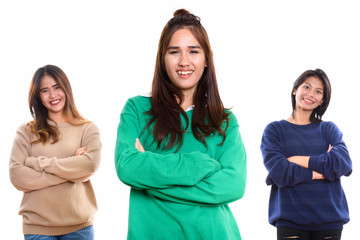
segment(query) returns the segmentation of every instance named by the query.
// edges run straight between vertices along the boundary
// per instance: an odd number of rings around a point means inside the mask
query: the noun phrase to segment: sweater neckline
[[[302,125],[292,123],[284,119],[281,121],[287,124],[287,125],[296,127],[300,128],[304,128],[313,126],[315,123],[311,123]]]
[[[56,122],[52,120],[48,119],[47,121],[49,124],[49,125],[58,127],[59,128],[69,127],[71,124],[67,122]]]

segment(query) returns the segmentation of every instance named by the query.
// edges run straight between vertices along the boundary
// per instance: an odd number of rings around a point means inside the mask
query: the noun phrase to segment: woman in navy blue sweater
[[[329,105],[331,94],[331,86],[327,75],[320,69],[304,71],[295,82],[291,94],[293,111],[291,116],[287,119],[270,123],[265,128],[262,139],[261,149],[265,166],[268,171],[266,183],[272,186],[269,204],[269,222],[277,228],[277,240],[290,238],[305,240],[340,239],[343,225],[349,221],[349,213],[346,198],[342,188],[340,178],[352,174],[352,163],[340,130],[333,122],[322,121],[322,117]]]

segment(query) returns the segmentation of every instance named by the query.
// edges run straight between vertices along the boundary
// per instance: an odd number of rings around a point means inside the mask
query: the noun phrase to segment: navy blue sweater
[[[333,122],[326,122],[324,121],[319,124],[312,123],[307,125],[296,125],[283,120],[269,123],[264,131],[262,139],[261,148],[263,156],[264,164],[269,173],[266,180],[267,185],[272,185],[269,204],[269,222],[275,226],[284,226],[309,231],[313,231],[337,229],[342,229],[344,224],[349,221],[349,215],[347,203],[345,195],[341,185],[340,176],[350,176],[352,169],[352,163],[340,130]],[[309,165],[308,169],[288,161],[287,158],[292,156],[310,156]],[[324,174],[325,180],[312,180],[312,170]],[[334,147],[331,151],[327,152],[330,143]]]

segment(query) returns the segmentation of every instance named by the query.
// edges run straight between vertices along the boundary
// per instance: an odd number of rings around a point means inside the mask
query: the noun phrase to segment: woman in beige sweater
[[[30,111],[34,119],[18,128],[11,153],[10,164],[10,179],[14,186],[19,190],[24,192],[19,214],[23,216],[23,231],[26,240],[65,239],[93,239],[93,216],[97,209],[97,205],[94,192],[89,178],[99,167],[101,145],[99,131],[95,124],[84,119],[79,113],[75,105],[71,88],[68,78],[62,70],[56,66],[47,65],[38,69],[33,77],[29,93],[29,103]]]

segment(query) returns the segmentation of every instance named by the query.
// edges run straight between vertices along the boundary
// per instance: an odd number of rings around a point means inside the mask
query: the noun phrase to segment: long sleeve
[[[262,137],[261,148],[264,164],[268,171],[268,175],[266,181],[267,185],[275,185],[281,188],[290,186],[294,186],[300,183],[312,181],[312,170],[304,168],[296,164],[292,163],[288,161],[283,150],[281,140],[279,135],[276,130],[275,124],[269,124],[265,129]]]
[[[205,153],[198,152],[184,153],[170,153],[164,154],[147,151],[143,153],[138,151],[135,147],[135,139],[139,137],[146,123],[144,115],[145,111],[142,106],[138,106],[130,99],[126,104],[122,112],[118,128],[115,152],[115,166],[117,174],[120,180],[131,187],[138,189],[161,188],[166,188],[175,185],[195,185],[205,177],[211,175],[220,169],[220,164]]]
[[[95,124],[90,123],[84,130],[82,139],[82,143],[81,147],[87,146],[87,151],[82,155],[74,156],[63,158],[59,158],[55,156],[48,156],[28,157],[25,162],[25,165],[34,169],[40,172],[44,171],[51,174],[55,175],[61,178],[69,180],[75,182],[82,182],[87,181],[94,172],[98,169],[100,161],[101,155],[101,147],[100,134],[98,129]]]
[[[338,179],[342,176],[349,176],[352,171],[352,162],[345,143],[342,138],[342,133],[338,127],[333,123],[329,121],[329,127],[324,130],[326,139],[333,147],[330,152],[322,154],[310,156],[309,163],[309,169],[322,173],[327,180],[332,181]]]
[[[220,148],[220,152],[218,160],[222,166],[221,170],[208,177],[202,179],[199,183],[194,186],[175,186],[164,189],[150,189],[146,191],[151,194],[162,199],[179,203],[194,205],[219,205],[228,203],[240,199],[243,195],[245,191],[246,181],[246,152],[240,134],[238,125],[234,116],[232,116],[232,121],[236,122],[235,126],[231,126],[226,133],[226,139],[224,143]]]
[[[42,189],[48,187],[57,185],[66,182],[67,180],[46,172],[40,172],[33,169],[24,165],[25,160],[29,155],[31,141],[30,138],[30,130],[25,127],[27,126],[21,126],[17,130],[11,153],[9,167],[9,171],[10,179],[13,185],[19,190],[25,192]]]

